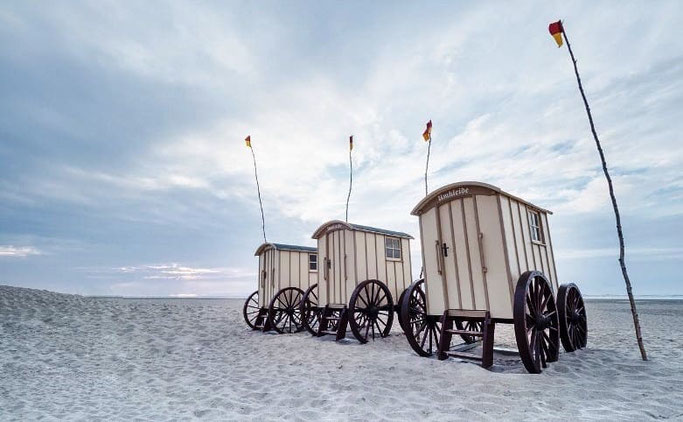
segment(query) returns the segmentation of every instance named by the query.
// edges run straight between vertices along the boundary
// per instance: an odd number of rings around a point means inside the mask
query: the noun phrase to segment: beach
[[[150,299],[94,298],[0,285],[0,420],[183,420],[197,418],[207,420],[335,420],[583,420],[683,420],[683,300],[644,300],[637,303],[650,362],[640,361],[627,300],[587,300],[589,332],[588,348],[572,353],[564,353],[540,375],[529,375],[513,353],[496,352],[492,371],[455,359],[421,358],[412,351],[396,322],[391,336],[362,345],[350,337],[338,343],[330,336],[315,339],[305,332],[292,335],[266,334],[249,330],[242,317],[243,299]],[[496,325],[496,346],[502,349],[515,349],[512,326]]]

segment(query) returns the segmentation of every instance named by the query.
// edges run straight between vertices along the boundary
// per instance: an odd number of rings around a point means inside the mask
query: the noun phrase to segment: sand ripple
[[[315,339],[306,334],[272,336],[248,330],[241,319],[241,300],[160,300],[98,299],[0,285],[0,420],[184,420],[188,419],[261,421],[281,419],[307,421],[330,420],[494,420],[635,420],[683,418],[683,302],[645,301],[639,307],[651,361],[639,361],[632,335],[627,303],[615,301],[588,301],[590,336],[588,349],[571,354],[561,353],[559,361],[541,375],[526,375],[517,357],[497,352],[493,371],[455,360],[443,362],[414,355],[399,330],[385,340],[363,345],[349,339],[338,344],[327,338]],[[510,327],[498,327],[496,335],[499,346],[515,347]]]

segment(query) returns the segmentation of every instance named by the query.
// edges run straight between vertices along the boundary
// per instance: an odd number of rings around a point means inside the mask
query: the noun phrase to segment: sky
[[[351,222],[407,232],[419,239],[418,219],[409,213],[424,195],[425,145],[421,138],[426,120],[433,120],[429,189],[464,180],[484,181],[553,211],[550,223],[560,282],[576,282],[586,295],[623,295],[625,290],[618,263],[618,246],[613,211],[566,47],[558,48],[547,30],[548,24],[562,18],[573,48],[615,185],[627,244],[626,258],[636,295],[683,295],[683,138],[683,39],[680,34],[683,6],[680,2],[560,1],[482,2],[145,1],[5,1],[0,10],[0,284],[91,295],[244,297],[257,288],[257,261],[254,252],[263,240],[250,152],[242,140],[249,134],[257,155],[268,241],[314,246],[311,233],[326,220],[343,219],[348,183],[348,135],[354,135],[354,186],[348,214]],[[419,240],[411,243],[413,263],[420,263]],[[414,264],[413,275],[417,279],[421,265]]]

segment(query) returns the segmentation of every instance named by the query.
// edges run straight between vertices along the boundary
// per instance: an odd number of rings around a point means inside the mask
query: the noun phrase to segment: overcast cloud
[[[312,233],[323,221],[343,217],[347,185],[347,139],[354,134],[355,185],[350,208],[350,221],[418,234],[417,219],[408,213],[422,197],[425,148],[420,136],[427,119],[434,121],[430,187],[467,179],[488,182],[555,212],[550,221],[560,280],[578,282],[586,294],[623,294],[613,216],[605,183],[566,49],[558,49],[546,29],[549,22],[563,18],[574,49],[616,186],[628,246],[627,257],[636,294],[683,294],[681,280],[683,216],[683,41],[680,36],[681,2],[402,2],[43,2],[9,1],[0,10],[0,283],[88,294],[175,296],[202,295],[244,296],[256,288],[257,259],[252,255],[262,240],[250,155],[242,140],[250,133],[258,158],[269,240],[313,246]],[[413,263],[419,263],[419,242],[413,242]]]

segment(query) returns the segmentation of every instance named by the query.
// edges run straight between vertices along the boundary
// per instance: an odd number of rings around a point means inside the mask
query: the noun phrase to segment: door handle
[[[439,242],[437,239],[435,242],[437,265],[438,274],[442,274],[443,273],[442,268],[442,253]]]

